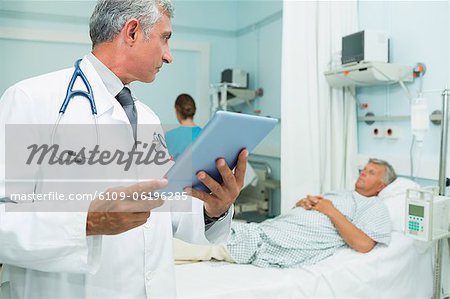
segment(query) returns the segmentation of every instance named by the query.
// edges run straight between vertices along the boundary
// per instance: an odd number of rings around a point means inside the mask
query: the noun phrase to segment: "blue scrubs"
[[[170,155],[172,155],[175,161],[184,151],[195,139],[202,130],[200,127],[195,127],[181,126],[172,130],[171,130],[166,133],[166,141]]]

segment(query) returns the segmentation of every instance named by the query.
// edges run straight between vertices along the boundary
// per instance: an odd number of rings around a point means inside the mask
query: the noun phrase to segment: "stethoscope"
[[[88,80],[83,72],[80,68],[81,59],[78,59],[75,63],[75,69],[70,82],[67,88],[67,92],[64,100],[59,111],[59,115],[55,124],[52,131],[51,138],[51,146],[55,145],[54,144],[54,139],[57,129],[62,117],[66,111],[70,101],[74,96],[80,96],[84,97],[89,101],[93,118],[95,123],[97,142],[97,146],[99,143],[99,134],[97,116],[97,111],[95,102],[93,92]],[[77,90],[73,90],[74,83],[79,76],[88,91]]]

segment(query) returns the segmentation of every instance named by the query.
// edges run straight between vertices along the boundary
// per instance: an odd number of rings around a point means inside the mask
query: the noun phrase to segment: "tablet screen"
[[[215,161],[220,158],[224,158],[232,170],[236,165],[238,156],[241,150],[246,148],[250,153],[278,123],[278,119],[223,111],[218,111],[200,133],[193,143],[180,155],[175,164],[168,172],[166,176],[169,180],[169,184],[168,189],[174,192],[182,191],[186,187],[191,187],[207,192],[211,191],[197,179],[196,175],[199,171],[203,170],[220,183],[222,183],[222,179],[215,165]]]

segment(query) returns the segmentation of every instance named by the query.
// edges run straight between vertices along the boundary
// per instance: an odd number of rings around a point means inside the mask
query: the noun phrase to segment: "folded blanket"
[[[178,239],[174,238],[173,240],[175,264],[180,264],[191,263],[210,260],[215,259],[213,260],[225,261],[234,263],[233,259],[232,259],[223,245],[200,245],[188,243]]]

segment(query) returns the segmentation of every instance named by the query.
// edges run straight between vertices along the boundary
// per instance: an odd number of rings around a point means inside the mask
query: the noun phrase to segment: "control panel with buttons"
[[[406,196],[405,234],[417,240],[428,242],[450,236],[449,230],[450,216],[450,197],[442,196],[438,195],[435,189],[425,188],[423,189],[408,189]]]

